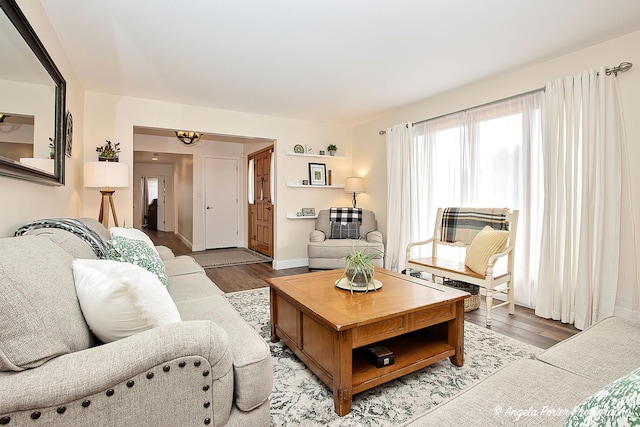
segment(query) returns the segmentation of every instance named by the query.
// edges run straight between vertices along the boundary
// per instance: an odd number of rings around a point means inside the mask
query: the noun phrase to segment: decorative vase
[[[366,266],[351,266],[346,268],[345,273],[345,277],[351,282],[354,287],[365,287],[373,283],[374,269],[374,265],[368,265]]]
[[[336,151],[334,150],[329,150],[330,157],[331,156],[335,156]]]

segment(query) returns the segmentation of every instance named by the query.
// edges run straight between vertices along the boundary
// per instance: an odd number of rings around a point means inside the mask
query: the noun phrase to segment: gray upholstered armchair
[[[344,229],[339,234],[336,227],[332,227],[329,210],[323,210],[319,211],[314,230],[310,234],[308,248],[308,257],[309,269],[330,269],[341,268],[345,266],[345,257],[356,244],[361,248],[368,247],[384,252],[383,236],[377,229],[377,223],[374,212],[362,209],[362,218],[357,235],[358,241],[353,238],[345,238]],[[383,258],[373,260],[376,266],[383,267]]]

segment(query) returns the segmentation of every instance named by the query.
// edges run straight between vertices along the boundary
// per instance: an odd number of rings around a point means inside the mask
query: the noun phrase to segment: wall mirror
[[[65,137],[65,97],[66,85],[65,81],[24,15],[14,0],[0,0],[0,87],[0,175],[51,185],[64,185]]]

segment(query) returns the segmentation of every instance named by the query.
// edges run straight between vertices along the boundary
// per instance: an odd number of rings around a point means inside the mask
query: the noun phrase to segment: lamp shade
[[[129,169],[127,164],[116,162],[88,162],[84,164],[84,186],[88,188],[116,187],[125,188],[129,187]]]
[[[345,184],[344,191],[348,193],[355,193],[357,194],[365,192],[364,181],[362,177],[347,177]]]

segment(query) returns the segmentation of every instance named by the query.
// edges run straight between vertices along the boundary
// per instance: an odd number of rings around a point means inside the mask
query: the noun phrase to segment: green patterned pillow
[[[113,236],[110,240],[106,241],[107,245],[107,255],[108,259],[116,261],[127,262],[144,268],[157,276],[161,283],[166,287],[168,284],[168,279],[164,265],[158,254],[143,241],[139,240],[131,239],[119,236]]]
[[[640,368],[612,382],[603,389],[594,394],[578,405],[564,423],[565,427],[583,426],[627,426],[640,425]]]

